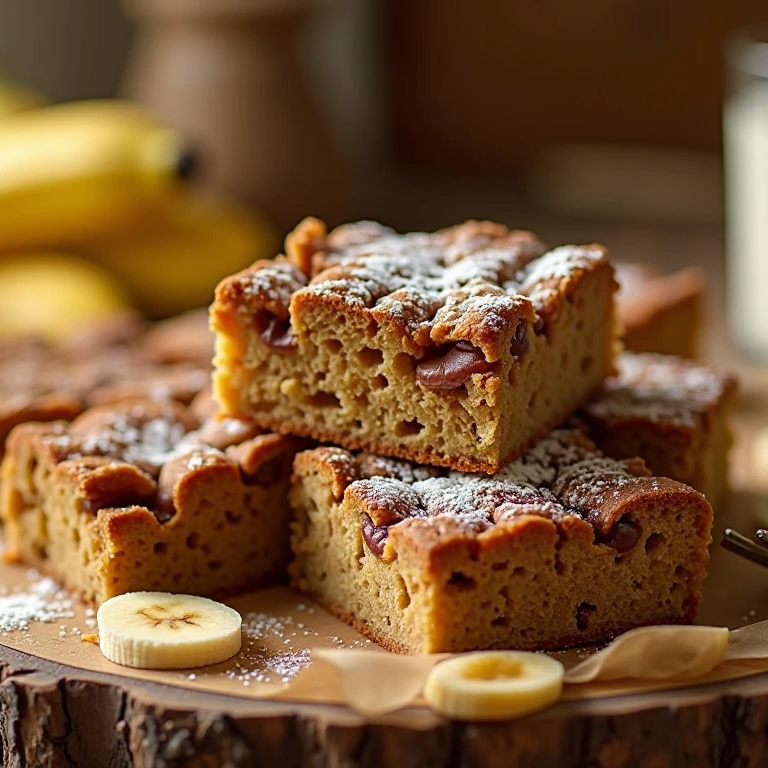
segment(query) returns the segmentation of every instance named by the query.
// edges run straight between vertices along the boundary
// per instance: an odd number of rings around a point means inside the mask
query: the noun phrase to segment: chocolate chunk
[[[459,341],[446,352],[439,356],[427,358],[419,362],[416,368],[416,380],[428,389],[435,391],[448,391],[459,387],[466,383],[474,373],[483,373],[490,370],[491,364],[486,361],[482,351],[469,342],[465,341]]]
[[[534,320],[533,327],[534,333],[537,335],[541,334],[545,329],[545,323],[544,319],[540,316],[536,315]]]
[[[621,554],[631,551],[638,543],[642,534],[642,530],[639,524],[629,519],[621,518],[617,522],[612,529],[599,539],[599,542],[605,544],[614,549]]]
[[[270,319],[265,329],[261,334],[261,340],[270,350],[280,353],[287,353],[297,349],[297,344],[296,339],[292,332],[290,324],[290,320],[283,320],[273,315]]]
[[[513,356],[519,356],[528,351],[530,345],[529,344],[525,323],[521,320],[516,327],[513,339],[510,345],[510,354]]]
[[[384,549],[388,536],[388,527],[384,526],[380,527],[375,525],[371,519],[367,514],[363,514],[362,535],[372,554],[380,558],[383,556]]]
[[[588,629],[588,624],[592,613],[596,610],[597,607],[587,602],[583,602],[577,607],[576,614],[576,618],[577,628],[582,631]]]

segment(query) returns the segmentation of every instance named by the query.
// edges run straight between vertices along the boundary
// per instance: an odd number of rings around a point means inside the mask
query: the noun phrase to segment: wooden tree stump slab
[[[359,768],[628,768],[635,765],[650,768],[717,767],[762,768],[768,764],[768,675],[672,691],[558,705],[535,717],[509,722],[476,724],[446,721],[418,708],[368,721],[342,706],[302,705],[200,693],[62,666],[0,646],[0,749],[5,767],[80,766],[88,768],[175,768],[179,766],[238,768]]]

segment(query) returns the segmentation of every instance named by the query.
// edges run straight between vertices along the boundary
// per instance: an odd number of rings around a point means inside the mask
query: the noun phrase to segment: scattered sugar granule
[[[31,623],[50,623],[63,619],[75,617],[72,608],[72,600],[50,579],[44,578],[33,583],[27,592],[14,592],[0,597],[0,631],[9,632],[28,629]],[[66,626],[59,629],[59,636],[66,635]]]
[[[226,677],[239,682],[248,688],[252,683],[287,682],[311,662],[309,649],[292,649],[296,625],[291,616],[278,616],[257,612],[250,612],[243,615],[243,634],[244,640],[240,655],[232,668],[223,673]],[[266,640],[272,643],[282,640],[281,646],[287,646],[284,651],[274,652],[264,647],[261,641]],[[316,634],[305,631],[304,634]]]

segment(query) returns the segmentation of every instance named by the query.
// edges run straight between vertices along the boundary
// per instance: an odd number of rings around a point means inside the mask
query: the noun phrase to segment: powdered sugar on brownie
[[[266,301],[282,301],[305,284],[300,272],[284,261],[264,261],[259,263],[259,269],[248,270],[244,275],[241,282],[244,294],[248,296],[258,297]]]
[[[489,524],[503,522],[528,513],[558,521],[571,514],[592,522],[598,509],[612,498],[618,499],[624,490],[636,482],[636,476],[647,474],[641,462],[629,464],[604,457],[582,433],[571,430],[555,430],[522,457],[491,477],[481,475],[416,466],[406,462],[363,454],[358,460],[360,480],[351,482],[348,491],[361,501],[376,525],[392,525],[407,518],[442,519],[452,517],[461,525],[466,519],[473,527],[479,519]],[[343,450],[344,462],[354,461],[352,454]]]
[[[61,459],[73,459],[88,456],[105,456],[134,464],[155,477],[170,458],[173,450],[187,433],[190,425],[182,420],[181,411],[169,405],[156,405],[149,403],[134,403],[126,407],[102,408],[93,409],[74,421],[66,433],[49,438],[49,442],[62,452]]]
[[[547,254],[543,245],[531,232],[512,230],[495,223],[473,221],[433,233],[398,234],[372,221],[343,226],[326,235],[320,227],[311,239],[293,247],[301,256],[293,255],[293,260],[262,261],[232,279],[232,287],[284,319],[293,294],[339,300],[351,308],[374,310],[378,322],[400,322],[411,336],[426,326],[428,331],[442,324],[456,325],[465,317],[487,325],[485,333],[498,334],[522,315],[532,317],[531,301],[539,310],[558,298],[558,288],[550,284],[607,258],[600,247],[560,247]],[[295,262],[311,263],[308,286],[304,287],[302,274]],[[307,248],[312,254],[307,262]]]
[[[584,409],[591,415],[601,419],[645,418],[655,422],[667,422],[684,426],[694,426],[701,414],[716,404],[725,393],[734,387],[733,377],[717,368],[663,355],[625,353],[619,356],[617,363],[619,373],[617,377],[607,381],[603,392]]]
[[[463,302],[466,298],[453,295],[463,289],[500,288],[496,304],[509,307],[502,297],[521,299],[520,295],[536,291],[540,282],[568,277],[575,270],[590,267],[594,261],[605,259],[605,253],[599,248],[562,247],[544,255],[544,247],[532,234],[484,222],[468,222],[463,225],[432,234],[418,233],[399,235],[378,225],[366,223],[366,242],[360,243],[354,231],[350,246],[342,228],[328,235],[326,246],[335,244],[336,250],[321,251],[317,263],[320,267],[306,291],[319,296],[337,295],[351,305],[372,307],[386,301],[388,296],[398,290],[406,290],[427,305],[454,306]],[[471,311],[475,307],[465,306],[464,311]],[[391,310],[398,311],[393,301]],[[480,306],[481,311],[490,307]]]
[[[445,470],[425,465],[417,465],[407,461],[371,454],[364,454],[358,457],[361,477],[365,479],[377,476],[391,477],[410,484],[433,477],[445,475]],[[349,453],[344,451],[345,456],[350,457]]]
[[[135,401],[116,406],[95,408],[87,411],[67,428],[57,425],[42,440],[56,450],[58,461],[77,460],[86,457],[103,457],[134,465],[157,479],[163,466],[176,459],[188,456],[185,467],[190,471],[195,471],[226,456],[220,448],[245,440],[254,434],[253,424],[232,419],[206,423],[201,429],[190,431],[196,424],[182,407],[167,403],[153,403],[149,401]],[[228,435],[230,439],[224,441],[221,435]],[[206,435],[212,439],[207,442]]]
[[[577,269],[587,269],[595,262],[603,261],[606,257],[604,249],[598,246],[580,246],[568,245],[555,248],[529,264],[518,277],[518,282],[524,290],[532,290],[538,283],[547,281],[564,279],[568,277]]]

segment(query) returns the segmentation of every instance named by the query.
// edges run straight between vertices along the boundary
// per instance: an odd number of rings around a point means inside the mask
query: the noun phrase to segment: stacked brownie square
[[[0,370],[9,433],[0,476],[0,514],[6,526],[6,559],[32,564],[95,603],[127,591],[148,589],[215,595],[247,590],[286,579],[388,649],[405,652],[436,652],[491,648],[555,649],[607,639],[636,625],[692,621],[697,610],[708,557],[712,512],[709,502],[722,495],[729,438],[726,423],[734,386],[729,374],[695,363],[653,355],[619,354],[614,271],[605,249],[595,244],[549,249],[532,233],[474,221],[433,233],[399,234],[366,221],[327,231],[322,222],[307,218],[286,240],[286,254],[254,266],[221,282],[209,315],[216,339],[212,402],[205,392],[208,338],[197,317],[175,321],[147,336],[110,337],[109,349],[89,341],[55,358],[30,356],[32,411],[20,410],[18,370]],[[156,386],[190,358],[204,379]]]
[[[400,235],[367,221],[328,232],[319,220],[307,219],[287,238],[286,255],[254,266],[220,283],[210,315],[217,340],[213,391],[225,417],[250,419],[262,428],[330,443],[298,454],[291,483],[292,525],[292,583],[387,648],[405,652],[459,651],[482,648],[554,649],[606,639],[637,625],[692,621],[699,603],[708,555],[712,510],[704,495],[675,480],[653,477],[640,457],[603,455],[583,430],[561,427],[593,398],[610,398],[617,345],[614,272],[604,248],[597,245],[546,248],[533,234],[485,222],[471,222],[431,234]],[[581,411],[572,423],[591,428],[613,453],[627,447],[609,439],[612,423],[593,408]],[[728,398],[731,385],[706,390],[714,412]],[[626,381],[628,387],[642,389],[642,382]]]
[[[213,418],[209,389],[213,338],[208,329],[207,312],[196,312],[149,326],[134,317],[123,317],[86,329],[56,347],[32,340],[7,343],[0,367],[0,454],[6,448],[0,474],[0,516],[4,524],[5,560],[30,564],[95,604],[125,591],[156,590],[219,596],[247,590],[283,579],[290,555],[287,495],[292,462],[301,440],[264,432],[251,422]]]

